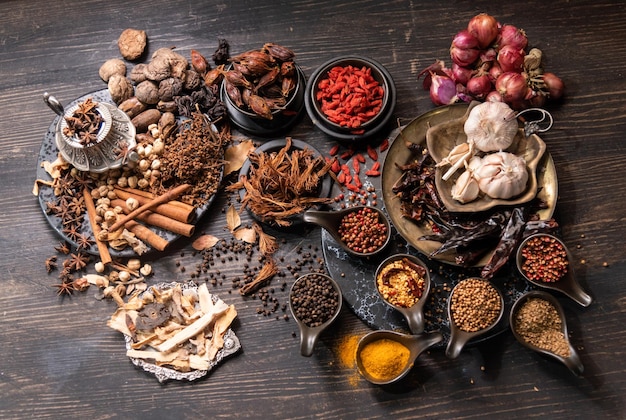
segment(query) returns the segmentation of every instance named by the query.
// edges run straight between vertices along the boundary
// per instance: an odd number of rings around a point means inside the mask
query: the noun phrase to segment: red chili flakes
[[[330,69],[327,78],[321,80],[318,84],[318,90],[316,94],[316,99],[320,104],[321,110],[329,120],[341,126],[356,129],[379,113],[383,103],[384,88],[371,76],[371,68],[365,67],[360,68],[349,65],[347,66],[336,66]]]

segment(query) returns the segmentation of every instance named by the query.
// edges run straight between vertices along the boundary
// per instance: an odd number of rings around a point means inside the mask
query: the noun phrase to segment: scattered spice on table
[[[334,66],[328,71],[327,76],[319,81],[316,94],[316,99],[320,104],[320,109],[331,122],[347,128],[357,129],[363,124],[375,117],[381,110],[383,101],[384,89],[372,75],[372,69],[366,66],[360,67],[347,65],[345,66]]]
[[[477,278],[469,278],[458,283],[453,290],[451,296],[451,321],[461,330],[467,332],[474,332],[482,330],[492,325],[498,318],[502,309],[502,297],[490,282]]]
[[[521,252],[523,261],[521,268],[524,275],[532,281],[549,282],[557,282],[567,273],[569,264],[567,253],[560,241],[548,235],[540,235],[529,239],[524,245]]]
[[[345,215],[340,222],[339,229],[339,233],[343,242],[352,250],[358,253],[370,253],[375,251],[384,245],[389,234],[386,224],[380,220],[380,214],[374,209],[365,207],[357,209]]]
[[[373,378],[380,381],[391,380],[400,374],[405,368],[409,360],[410,350],[402,344],[392,339],[379,339],[366,344],[360,351],[359,356],[364,370]]]
[[[563,357],[568,357],[570,354],[569,344],[565,336],[562,331],[562,321],[556,308],[552,303],[545,299],[539,298],[530,298],[522,304],[515,315],[513,328],[526,342],[539,348],[553,353]]]
[[[378,289],[384,299],[391,304],[397,306],[405,308],[409,308],[419,301],[424,292],[425,286],[426,269],[420,265],[415,263],[407,258],[401,258],[390,262],[384,266],[378,274],[376,280]]]
[[[351,386],[357,386],[360,378],[358,371],[353,369],[356,367],[356,352],[360,336],[355,334],[351,334],[342,337],[339,342],[336,351],[341,367],[354,370],[348,377],[348,381]]]
[[[327,276],[314,273],[303,276],[293,285],[290,297],[292,307],[294,311],[294,316],[309,327],[316,327],[321,325],[330,320],[336,313],[339,306],[339,295],[335,289],[331,281]]]

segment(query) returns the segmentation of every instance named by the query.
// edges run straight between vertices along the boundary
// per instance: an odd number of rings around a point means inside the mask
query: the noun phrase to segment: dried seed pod
[[[267,63],[261,60],[252,58],[240,62],[238,67],[242,73],[247,75],[254,76],[261,76],[263,75],[272,69],[273,65]]]
[[[204,76],[204,83],[208,86],[219,84],[223,78],[224,65],[221,65],[217,67],[206,72]]]
[[[250,89],[243,88],[241,92],[241,95],[243,103],[247,106],[249,106],[249,100],[251,93],[252,95],[252,90]]]
[[[274,66],[274,67],[262,76],[257,83],[254,88],[255,92],[257,92],[266,86],[273,84],[277,79],[280,74],[280,69],[278,66]]]
[[[255,94],[251,94],[249,100],[249,106],[253,112],[260,116],[269,120],[273,119],[272,113],[270,107],[265,99]]]
[[[283,62],[293,60],[295,53],[291,50],[285,47],[272,43],[267,43],[263,45],[263,50],[267,51],[269,55]]]
[[[283,97],[288,97],[295,88],[296,84],[296,82],[294,78],[290,77],[285,77],[282,79],[281,88],[281,92]]]
[[[245,77],[241,72],[234,70],[230,70],[223,72],[225,78],[231,83],[235,86],[246,87],[244,88],[253,89],[253,85]]]
[[[231,57],[230,61],[236,63],[243,63],[250,60],[255,60],[265,64],[266,66],[270,66],[275,62],[271,55],[263,51],[259,50],[250,50],[232,57]]]
[[[280,76],[285,77],[290,77],[294,76],[295,72],[295,63],[292,61],[286,61],[281,64]]]
[[[285,97],[280,97],[278,98],[264,98],[269,107],[273,110],[277,109],[281,109],[285,106],[287,101]]]
[[[190,53],[191,59],[191,64],[194,70],[200,74],[200,75],[204,75],[210,68],[209,63],[203,55],[196,50],[192,49]]]
[[[244,104],[242,97],[242,94],[240,90],[228,80],[226,80],[224,86],[227,93],[229,97],[233,102],[236,106],[241,108]]]

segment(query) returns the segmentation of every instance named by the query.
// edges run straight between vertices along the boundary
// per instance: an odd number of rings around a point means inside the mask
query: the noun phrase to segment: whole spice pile
[[[377,275],[376,282],[378,290],[383,298],[389,303],[400,307],[409,308],[419,301],[424,292],[425,284],[426,269],[420,265],[415,263],[407,258],[403,258],[397,260],[391,261],[383,267]]]
[[[292,287],[290,298],[291,306],[294,312],[295,317],[309,327],[313,328],[321,325],[330,320],[337,313],[340,298],[331,281],[327,276],[319,274],[313,273],[304,276],[297,280]]]
[[[242,176],[239,181],[229,186],[227,190],[234,191],[245,189],[245,193],[242,200],[242,210],[247,207],[258,217],[263,221],[273,223],[279,226],[288,226],[292,223],[289,218],[302,212],[312,206],[331,202],[331,198],[319,196],[320,187],[331,166],[322,156],[316,156],[312,150],[307,148],[291,150],[292,146],[292,139],[287,136],[285,146],[277,152],[253,152],[248,156],[251,163],[249,174]]]
[[[63,134],[70,138],[76,137],[81,145],[87,146],[96,143],[99,130],[103,121],[102,115],[96,109],[98,104],[90,97],[84,101],[79,103],[77,108],[72,115],[68,117],[64,117],[67,125],[63,130]]]
[[[360,68],[350,65],[332,67],[327,73],[326,77],[321,79],[318,83],[315,98],[318,103],[323,114],[332,122],[346,128],[357,129],[363,124],[374,118],[380,112],[383,103],[384,89],[372,75],[372,68],[364,66]]]
[[[569,263],[568,259],[567,252],[561,243],[556,239],[546,235],[540,235],[529,239],[525,243],[521,251],[522,259],[521,269],[524,275],[532,281],[547,282],[556,282],[562,279],[567,272]]]
[[[549,351],[562,357],[568,357],[570,354],[569,344],[565,336],[562,331],[562,322],[559,313],[552,303],[544,299],[538,298],[530,298],[523,303],[515,315],[513,329],[528,343],[543,350]]]
[[[544,71],[541,50],[537,48],[528,49],[528,39],[524,31],[510,24],[500,24],[494,16],[482,13],[471,18],[467,27],[456,34],[451,42],[450,55],[453,63],[451,68],[447,68],[443,60],[438,60],[420,73],[419,77],[424,76],[423,88],[430,91],[430,98],[435,105],[446,105],[459,101],[469,102],[473,100],[503,102],[518,110],[534,107],[542,107],[548,99],[557,100],[563,95],[564,85],[563,81],[553,73]]]
[[[340,222],[338,231],[343,242],[352,250],[358,253],[372,253],[384,245],[389,234],[386,224],[380,220],[380,215],[376,210],[365,207],[366,208],[356,209],[344,216]]]
[[[496,289],[487,281],[476,278],[471,278],[459,282],[454,288],[450,297],[451,301],[450,309],[451,321],[461,330],[467,332],[476,332],[490,327],[498,318],[501,312],[503,304],[503,299]]]
[[[232,68],[221,71],[224,81],[225,90],[230,100],[239,108],[253,113],[265,119],[273,120],[273,111],[282,109],[286,105],[293,93],[298,83],[298,74],[294,60],[295,56],[294,52],[283,46],[272,43],[267,43],[259,50],[251,50],[231,57]]]
[[[219,187],[224,166],[224,153],[231,140],[229,134],[216,132],[215,126],[201,112],[193,112],[191,121],[183,126],[181,131],[165,149],[160,159],[160,176],[152,188],[154,194],[161,194],[177,185],[190,184],[190,201],[196,206],[201,206],[216,193]]]
[[[401,343],[390,339],[380,339],[366,344],[360,351],[358,355],[365,370],[373,379],[380,381],[385,381],[393,379],[401,373],[407,365],[411,351]]]

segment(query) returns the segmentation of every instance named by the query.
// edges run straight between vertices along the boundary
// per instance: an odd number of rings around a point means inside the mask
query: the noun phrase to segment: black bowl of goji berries
[[[370,137],[384,128],[391,119],[396,104],[396,89],[391,76],[382,64],[372,59],[359,56],[336,57],[321,65],[310,77],[306,87],[305,104],[307,112],[313,123],[325,133],[336,139],[346,141],[356,141]]]

